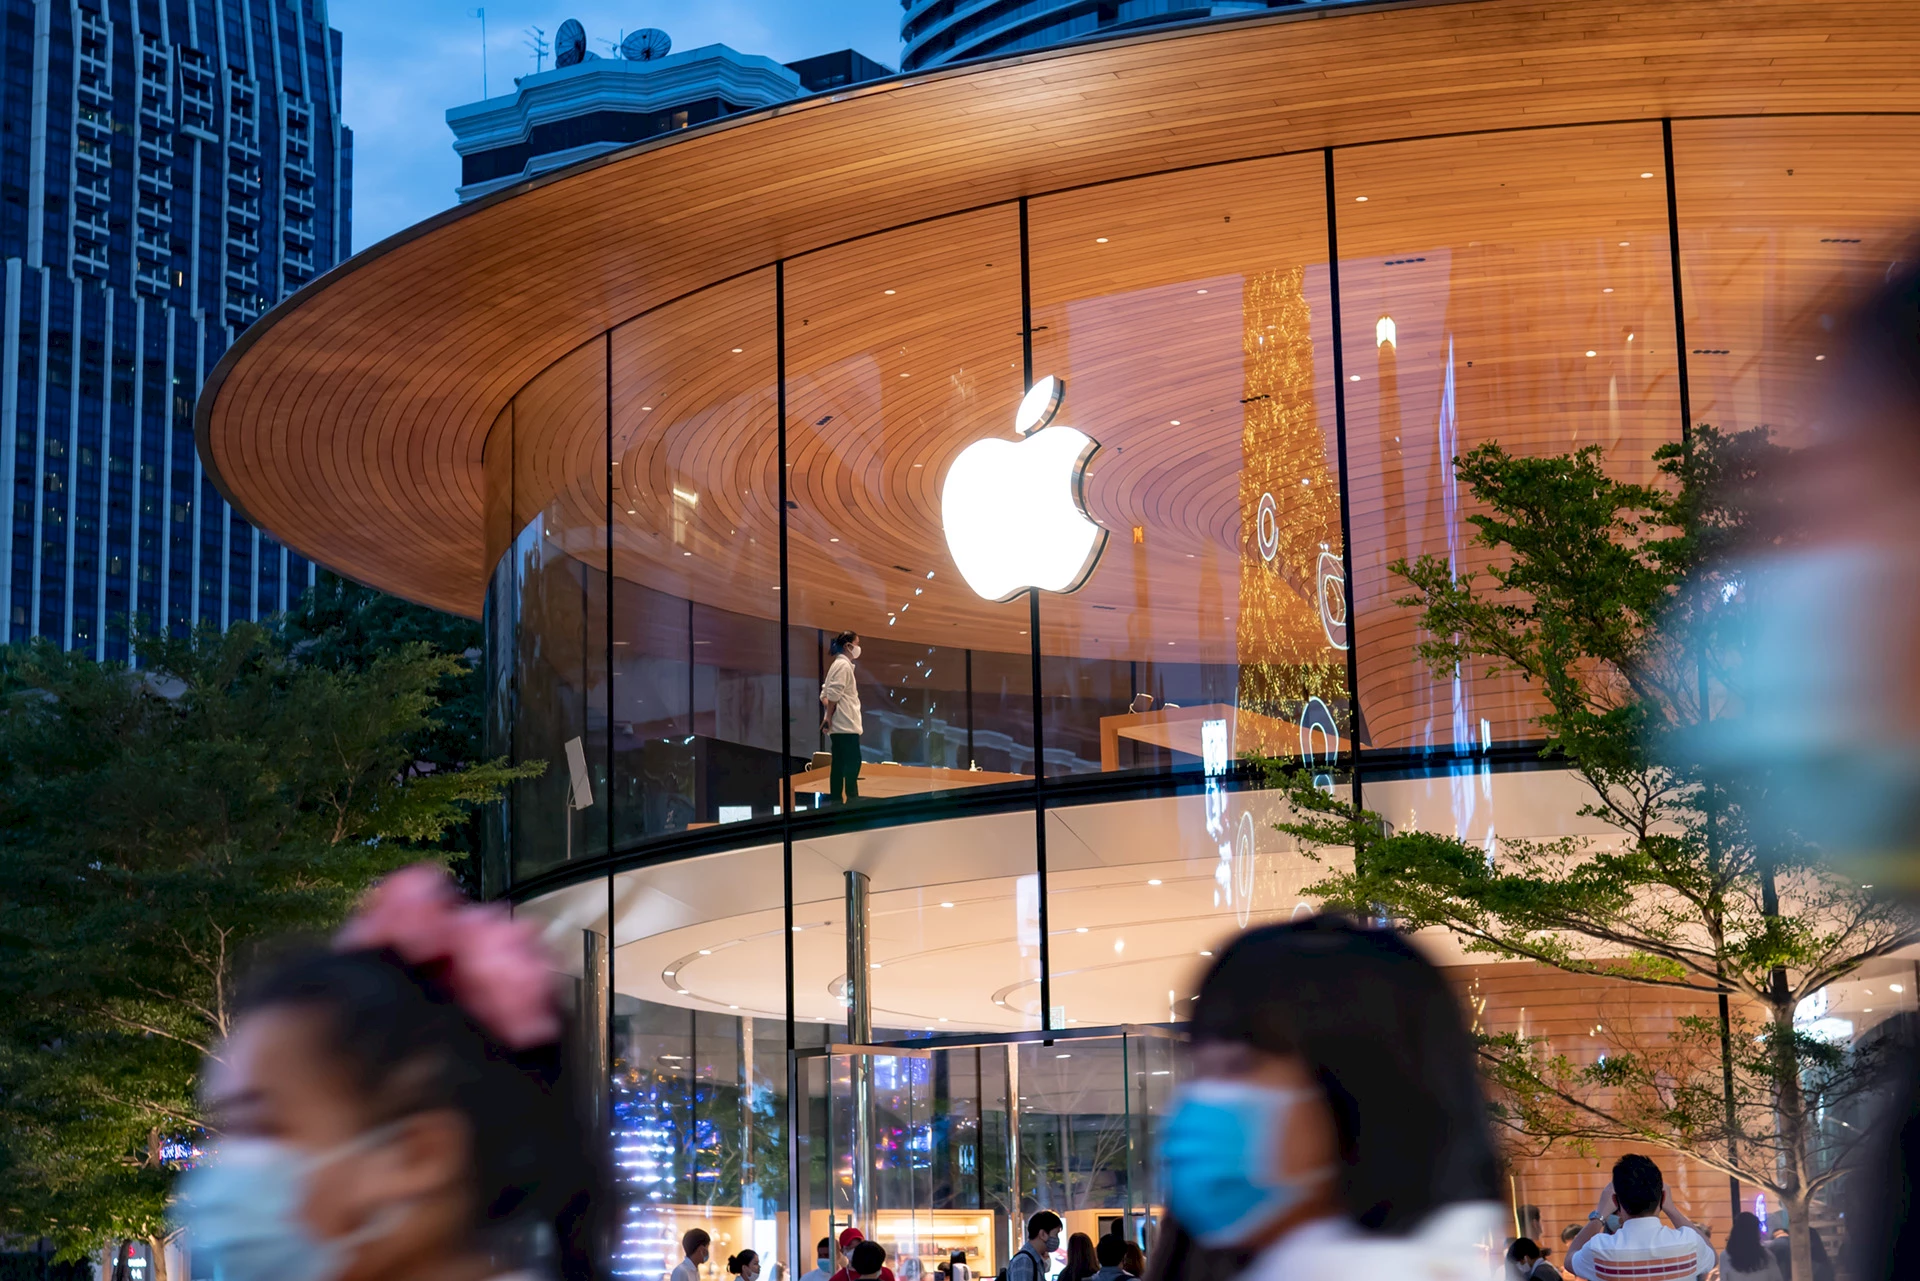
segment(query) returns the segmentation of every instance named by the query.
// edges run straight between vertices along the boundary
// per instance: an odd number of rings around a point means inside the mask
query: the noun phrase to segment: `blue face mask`
[[[313,1154],[281,1141],[256,1138],[225,1139],[207,1161],[186,1173],[181,1181],[175,1215],[185,1229],[190,1248],[210,1261],[221,1281],[333,1281],[343,1273],[355,1249],[384,1234],[404,1207],[392,1206],[349,1235],[331,1239],[315,1238],[302,1216],[312,1174],[332,1162],[385,1142],[391,1127],[380,1127],[321,1154]]]
[[[1291,1109],[1311,1092],[1205,1079],[1181,1087],[1159,1135],[1159,1154],[1166,1177],[1168,1202],[1174,1216],[1202,1245],[1212,1248],[1241,1244],[1283,1216],[1332,1173],[1326,1168],[1291,1177],[1281,1173],[1281,1154]]]

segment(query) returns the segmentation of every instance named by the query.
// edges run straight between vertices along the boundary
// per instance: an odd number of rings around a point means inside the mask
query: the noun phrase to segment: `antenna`
[[[529,26],[524,32],[526,39],[522,42],[528,50],[534,53],[536,60],[536,74],[540,73],[545,58],[549,52],[549,45],[543,29],[536,26]]]
[[[470,15],[478,18],[480,22],[483,81],[483,100],[490,95],[488,89],[486,37],[486,24],[484,7],[479,7],[470,11]]]

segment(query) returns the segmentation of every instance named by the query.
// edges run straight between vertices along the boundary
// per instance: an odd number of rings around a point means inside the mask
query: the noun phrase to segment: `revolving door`
[[[1155,1128],[1185,1067],[1177,1032],[1159,1025],[1129,1025],[1045,1036],[1037,1034],[868,1045],[828,1045],[793,1052],[792,1258],[807,1259],[815,1243],[852,1226],[883,1245],[898,1281],[919,1281],[959,1254],[976,1277],[992,1277],[1022,1242],[1026,1217],[1044,1207],[1062,1215],[1067,1234],[1122,1234],[1150,1250],[1161,1203],[1151,1152]]]

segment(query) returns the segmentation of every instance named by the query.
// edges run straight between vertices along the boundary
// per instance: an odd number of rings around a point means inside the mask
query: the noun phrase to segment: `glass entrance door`
[[[816,1242],[852,1226],[884,1247],[897,1281],[927,1281],[958,1252],[975,1279],[991,1278],[1021,1244],[1026,1217],[1043,1207],[1061,1214],[1070,1234],[1119,1234],[1150,1250],[1161,1207],[1152,1155],[1156,1127],[1185,1062],[1176,1033],[1156,1026],[1126,1026],[1060,1035],[865,1047],[834,1045],[795,1052],[794,1257],[806,1259]]]

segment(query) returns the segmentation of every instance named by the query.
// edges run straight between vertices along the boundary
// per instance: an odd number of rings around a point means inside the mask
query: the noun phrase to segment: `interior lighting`
[[[942,1023],[948,1022],[948,1019],[945,1017],[940,1017],[938,1021]]]
[[[1196,289],[1196,294],[1203,295],[1207,294],[1209,291],[1204,288]]]
[[[644,405],[640,407],[641,412],[650,412],[653,410],[653,406],[649,405]]]
[[[741,354],[744,348],[737,347],[732,349],[733,354]]]
[[[1585,354],[1589,358],[1597,357],[1597,352],[1594,350],[1587,350]]]
[[[1056,1059],[1067,1059],[1072,1057],[1070,1053],[1060,1053],[1056,1055]]]
[[[1089,932],[1089,927],[1076,927],[1076,931],[1074,932],[1083,934]]]
[[[883,291],[885,295],[890,296],[895,295],[896,291],[893,289],[887,289]]]
[[[1208,957],[1213,955],[1212,950],[1201,950],[1198,954],[1204,957]]]
[[[1146,883],[1150,886],[1160,886],[1163,882],[1159,879],[1149,879]]]
[[[698,955],[707,956],[712,954],[710,949],[700,949]]]
[[[1623,241],[1618,243],[1618,247],[1630,247],[1630,242]]]
[[[1904,987],[1899,984],[1889,984],[1889,990],[1897,994],[1904,992]]]
[[[870,969],[877,970],[882,968],[882,963],[875,962],[870,964]]]
[[[1612,287],[1603,287],[1603,293],[1609,294],[1615,291]]]
[[[727,1007],[731,1010],[738,1010],[740,1007],[736,1004],[731,1004]]]
[[[944,909],[950,909],[954,907],[954,903],[949,901],[944,901],[939,904],[939,906]]]
[[[1095,237],[1095,243],[1104,244],[1109,242],[1109,238],[1105,237]]]
[[[678,994],[683,995],[688,995],[690,994],[687,989],[682,988],[677,990]]]
[[[1819,355],[1816,355],[1815,360],[1818,361],[1824,361],[1826,357],[1823,353]]]
[[[1357,382],[1362,380],[1362,376],[1355,374],[1350,376],[1350,381]]]
[[[1170,425],[1175,426],[1181,425],[1181,420],[1174,419],[1176,420],[1170,420]]]
[[[1639,175],[1643,179],[1650,179],[1654,177],[1653,172],[1643,172]]]
[[[1367,202],[1369,198],[1364,195],[1355,197],[1355,201],[1359,203],[1363,203]]]
[[[1376,347],[1397,347],[1397,328],[1393,319],[1389,316],[1381,316],[1376,323]]]

